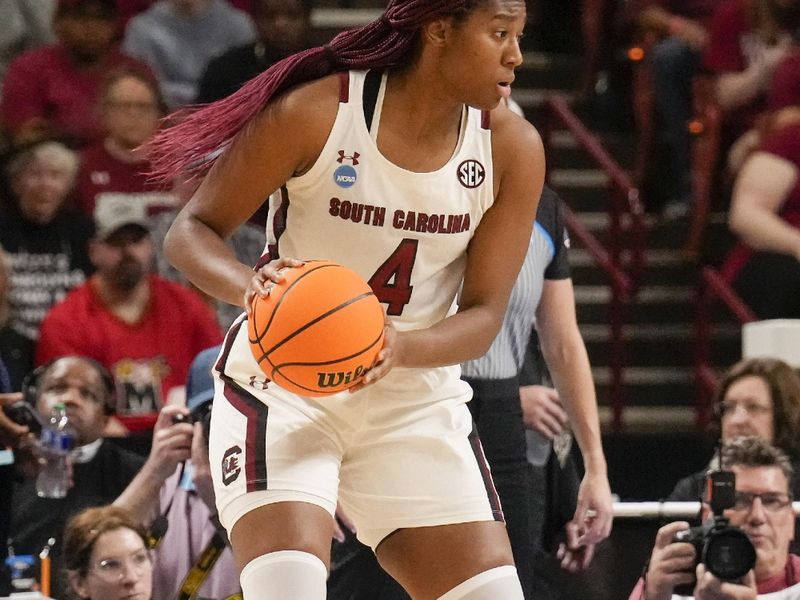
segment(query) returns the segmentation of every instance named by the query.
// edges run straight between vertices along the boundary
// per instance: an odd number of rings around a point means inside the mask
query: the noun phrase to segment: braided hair
[[[420,28],[423,24],[442,17],[464,18],[486,0],[390,0],[383,16],[365,26],[341,32],[328,44],[299,52],[281,60],[247,83],[235,93],[210,105],[180,110],[171,118],[178,123],[160,131],[149,144],[152,176],[158,181],[167,182],[181,175],[204,176],[240,130],[276,96],[302,83],[318,79],[339,71],[392,68],[404,64],[407,57],[415,48]]]

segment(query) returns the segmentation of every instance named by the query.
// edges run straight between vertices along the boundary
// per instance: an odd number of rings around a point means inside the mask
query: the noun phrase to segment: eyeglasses
[[[771,492],[757,493],[735,491],[733,510],[742,511],[750,510],[755,499],[759,498],[764,509],[770,512],[777,512],[789,505],[791,501],[791,496],[785,493]]]
[[[136,574],[141,576],[150,564],[151,558],[147,551],[142,550],[130,556],[127,560],[118,558],[109,558],[100,560],[89,569],[103,579],[110,582],[122,580],[125,575],[126,571],[126,563],[130,565],[133,570]]]
[[[718,412],[721,417],[729,416],[741,408],[748,416],[755,416],[772,412],[772,407],[761,404],[751,401],[742,402],[730,401],[722,401],[717,408]]]

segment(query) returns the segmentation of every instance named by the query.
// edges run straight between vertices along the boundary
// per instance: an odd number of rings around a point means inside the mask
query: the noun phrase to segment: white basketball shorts
[[[257,507],[284,500],[315,503],[333,515],[338,502],[356,526],[359,540],[375,549],[381,540],[395,529],[503,519],[501,508],[466,402],[472,394],[468,385],[459,379],[459,367],[428,369],[395,369],[379,382],[354,394],[347,392],[319,398],[306,398],[287,392],[265,378],[251,354],[244,319],[230,328],[215,368],[216,387],[212,413],[209,454],[220,520],[229,532],[240,517]]]

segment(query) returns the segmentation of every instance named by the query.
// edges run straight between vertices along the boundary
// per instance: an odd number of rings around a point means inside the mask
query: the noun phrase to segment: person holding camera
[[[187,382],[187,403],[185,407],[173,404],[162,407],[156,423],[150,455],[141,471],[114,503],[126,509],[149,530],[150,541],[154,551],[153,598],[173,598],[226,599],[240,592],[237,571],[226,535],[218,521],[208,456],[208,431],[214,388],[210,369],[221,347],[215,346],[199,353],[191,365]]]
[[[800,597],[800,557],[789,553],[789,546],[794,537],[794,516],[790,483],[794,474],[791,463],[783,452],[759,437],[738,437],[722,446],[722,469],[735,475],[735,486],[728,508],[714,519],[713,524],[691,529],[687,522],[673,522],[659,529],[654,547],[644,574],[630,595],[629,600],[675,600],[685,598],[700,600],[748,600],[759,598],[774,600],[788,600]],[[748,545],[739,538],[741,533],[745,534],[755,552],[754,566],[739,577],[722,578],[719,573],[744,569]],[[690,585],[691,592],[681,596],[679,589]],[[704,516],[708,516],[709,505],[704,504]],[[714,541],[721,552],[713,552]]]

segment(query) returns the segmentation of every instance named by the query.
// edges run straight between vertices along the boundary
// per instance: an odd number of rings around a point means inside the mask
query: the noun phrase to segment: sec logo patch
[[[460,184],[469,189],[473,189],[478,187],[484,182],[486,174],[484,166],[478,161],[473,159],[469,159],[462,162],[457,169],[457,174]]]

